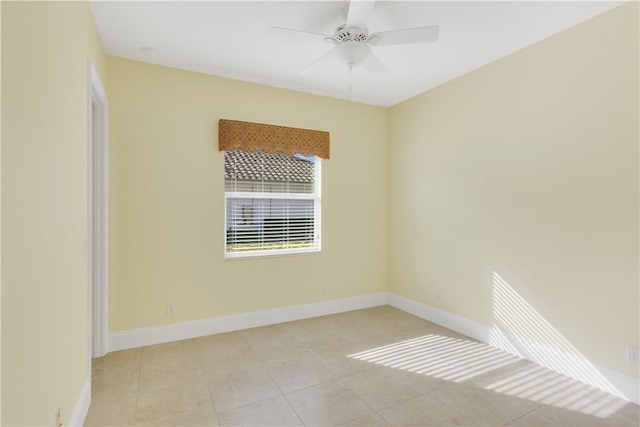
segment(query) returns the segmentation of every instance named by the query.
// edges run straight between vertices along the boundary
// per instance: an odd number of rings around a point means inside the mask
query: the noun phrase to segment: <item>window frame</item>
[[[226,180],[224,180],[225,185],[224,196],[224,260],[255,258],[321,253],[321,226],[322,184],[321,180],[322,176],[322,159],[318,156],[314,156],[314,191],[311,193],[293,193],[259,192],[226,191]],[[240,198],[261,199],[265,200],[272,199],[307,200],[312,200],[314,206],[313,210],[314,214],[314,238],[312,247],[284,249],[265,249],[248,251],[228,252],[227,236],[229,230],[227,226],[228,204],[228,199]],[[223,151],[223,156],[226,155],[227,151]]]

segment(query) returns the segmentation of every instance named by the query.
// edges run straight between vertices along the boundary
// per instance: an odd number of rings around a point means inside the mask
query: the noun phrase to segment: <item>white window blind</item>
[[[268,154],[261,152],[247,152],[240,150],[224,151],[225,171],[225,258],[277,255],[320,251],[320,214],[321,210],[320,161],[318,157],[306,157],[299,155]]]

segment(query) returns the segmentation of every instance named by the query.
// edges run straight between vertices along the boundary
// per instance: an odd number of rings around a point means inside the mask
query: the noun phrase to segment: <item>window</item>
[[[315,156],[307,157],[301,155],[269,154],[258,151],[250,152],[237,149],[224,152],[225,182],[225,257],[230,258],[314,252],[320,252],[321,172],[321,159]]]
[[[225,183],[225,258],[232,258],[314,252],[320,252],[321,232],[321,159],[330,159],[330,132],[224,119],[220,119],[218,129],[218,149],[224,153]]]

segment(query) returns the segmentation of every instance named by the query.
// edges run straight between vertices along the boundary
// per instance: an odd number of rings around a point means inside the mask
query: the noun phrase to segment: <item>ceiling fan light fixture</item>
[[[334,49],[336,59],[342,64],[355,66],[359,65],[368,57],[371,52],[371,47],[364,43],[353,41],[345,41],[345,42],[338,44]]]

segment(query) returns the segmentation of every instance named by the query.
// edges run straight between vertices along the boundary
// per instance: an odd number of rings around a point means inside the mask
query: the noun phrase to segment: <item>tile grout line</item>
[[[292,359],[279,361],[285,363],[289,361],[302,359],[308,357],[313,357],[333,375],[335,375],[333,378],[314,384],[284,393],[273,376],[272,376],[267,367],[265,361],[261,360],[259,362],[276,385],[287,402],[301,422],[305,425],[302,418],[288,398],[288,394],[299,392],[305,390],[331,382],[343,379],[351,375],[336,375],[322,362],[316,353],[312,353],[311,355],[305,355]],[[377,412],[353,390],[349,387],[346,387],[374,413]],[[302,344],[297,340],[296,336],[292,336],[295,342],[302,348]],[[348,423],[362,417],[358,417],[345,422]]]
[[[133,424],[135,425],[137,422],[136,423],[138,413],[138,409],[140,390],[140,382],[142,370],[142,365],[143,353],[146,346],[141,348],[140,355],[140,363],[136,391],[136,402],[134,414]]]
[[[324,366],[328,371],[332,373],[335,377],[325,381],[315,384],[300,388],[300,389],[290,391],[286,394],[284,392],[283,395],[296,414],[302,422],[302,419],[297,412],[287,397],[288,394],[295,393],[335,381],[342,380],[357,373],[352,374],[336,375],[319,359],[317,354],[311,355],[316,358],[320,364]],[[357,392],[350,387],[344,386],[349,390],[370,409],[373,413],[377,413],[361,396],[356,393]],[[351,422],[363,417],[357,417],[342,423],[342,425]],[[291,359],[292,360],[297,360],[301,358]]]
[[[193,341],[195,342],[196,349],[198,356],[198,358],[204,379],[212,406],[218,425],[220,425],[220,421],[218,411],[214,402],[208,377],[207,377],[204,366],[202,360],[200,348],[198,345],[197,341]]]
[[[438,402],[446,407],[462,418],[462,419],[471,423],[470,425],[475,425],[474,423],[465,416],[461,414],[456,410],[439,399],[435,396],[432,394],[438,391],[448,388],[457,386],[456,382],[445,387],[440,388],[427,393],[430,397],[434,399]]]
[[[303,426],[305,426],[306,425],[303,420],[302,418],[295,408],[289,400],[286,395],[282,390],[267,368],[265,364],[262,360],[258,360],[260,364],[267,373],[278,389],[280,391],[281,395],[285,400]]]
[[[512,423],[525,417],[535,412],[542,407],[547,405],[543,405],[539,407],[534,409],[529,412],[518,417],[509,421],[501,426],[503,426],[503,427],[507,426]],[[549,419],[539,414],[535,414],[537,415],[547,420]],[[552,422],[554,421],[548,420],[554,424],[556,424]]]

